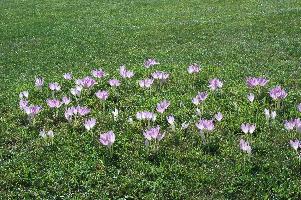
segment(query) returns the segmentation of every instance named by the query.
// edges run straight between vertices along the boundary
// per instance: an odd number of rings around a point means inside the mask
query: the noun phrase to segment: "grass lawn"
[[[0,114],[0,199],[301,199],[301,165],[296,152],[288,145],[291,139],[301,139],[300,133],[290,133],[284,129],[283,120],[301,117],[296,107],[301,101],[301,0],[233,1],[212,0],[192,1],[155,0],[143,1],[96,1],[82,0],[70,1],[62,0],[34,1],[0,0]],[[59,118],[55,119],[44,101],[52,96],[46,85],[41,92],[34,89],[35,76],[44,76],[45,83],[58,82],[63,88],[58,95],[70,95],[69,89],[74,86],[74,81],[68,82],[62,78],[64,73],[71,72],[75,78],[82,78],[91,74],[91,70],[101,68],[109,75],[93,88],[80,103],[92,109],[91,116],[97,118],[97,124],[90,134],[81,126],[70,126],[64,118],[64,109],[60,108]],[[223,81],[223,87],[218,93],[211,92],[206,100],[202,117],[208,119],[219,111],[225,116],[220,123],[216,123],[215,130],[209,134],[204,146],[195,124],[198,120],[191,100],[200,91],[208,91],[208,81],[216,77]],[[172,105],[162,114],[158,114],[156,122],[166,134],[157,151],[151,151],[144,145],[143,124],[135,119],[136,112],[146,110],[155,111],[157,103],[164,99],[169,100]],[[34,125],[27,123],[26,117],[19,107],[19,92],[29,90],[29,98],[32,103],[43,105],[44,111],[39,114]],[[268,95],[268,90],[280,84],[288,93],[277,112],[276,120],[268,125],[264,115],[264,108],[274,109],[275,104]],[[151,93],[140,88],[137,81],[147,77],[156,70],[171,73],[168,81],[162,85],[155,85]],[[255,101],[251,104],[246,98],[250,92],[244,80],[250,76],[269,78],[269,83],[260,91],[255,91]],[[116,136],[112,155],[98,140],[99,134],[113,129]],[[107,89],[111,94],[104,109],[93,93],[101,89]],[[39,137],[39,130],[44,127],[54,130],[53,145]],[[119,67],[122,63],[136,74],[131,80],[123,80],[119,75]],[[240,129],[241,124],[247,122],[257,124],[253,135],[243,134]],[[241,138],[248,140],[252,148],[250,156],[240,150],[239,143]],[[187,67],[193,63],[201,64],[201,72],[194,76],[187,73]],[[113,77],[120,79],[123,83],[115,90],[109,87],[106,80]],[[143,67],[143,61],[154,57],[160,64],[148,69]],[[172,132],[165,118],[172,113],[176,120],[176,130]],[[115,122],[111,113],[116,107],[119,111],[119,120]],[[186,131],[180,130],[183,121],[190,121],[191,125]],[[134,125],[127,121],[129,116],[134,117]]]

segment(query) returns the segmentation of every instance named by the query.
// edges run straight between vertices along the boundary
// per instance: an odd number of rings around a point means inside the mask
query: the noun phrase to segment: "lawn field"
[[[197,0],[102,1],[76,0],[72,1],[60,0],[0,0],[0,195],[0,199],[301,199],[301,159],[298,155],[301,147],[296,152],[290,145],[290,140],[301,139],[301,133],[294,130],[288,131],[284,121],[301,117],[297,107],[301,102],[301,0],[246,0]],[[52,82],[58,82],[62,89],[54,94],[58,99],[65,95],[72,98],[71,106],[83,105],[92,109],[89,116],[97,119],[96,127],[87,132],[82,124],[84,119],[77,119],[78,124],[66,120],[64,116],[65,107],[61,106],[57,111],[47,108],[46,99],[54,97],[47,85]],[[157,114],[156,121],[150,122],[153,127],[160,125],[164,138],[153,147],[145,145],[144,131],[150,127],[136,119],[136,112],[151,111]],[[96,79],[98,83],[90,89],[85,90],[79,100],[71,96],[70,90],[75,84],[73,80],[91,76],[91,70],[102,68],[107,75],[101,79]],[[19,93],[28,90],[30,103],[42,106],[42,110],[31,124],[19,106]],[[203,143],[196,124],[201,119],[212,119],[218,111],[224,115],[220,123],[215,121],[215,129],[206,135],[206,144]],[[154,71],[163,71],[170,74],[168,79],[162,83],[154,83],[151,90],[140,89],[138,81],[149,77]],[[246,77],[264,77],[269,80],[266,86],[250,90],[246,83]],[[117,138],[110,149],[99,142],[99,135],[112,129]],[[287,93],[287,97],[278,102],[272,100],[268,92],[279,84]],[[192,100],[198,93],[208,91],[208,98],[199,106],[193,105]],[[119,68],[122,64],[135,73],[132,78],[124,79],[119,75]],[[222,80],[224,86],[216,91],[208,89],[209,80],[215,78]],[[244,123],[256,124],[256,131],[251,134],[243,133],[240,125]],[[42,128],[54,130],[53,140],[44,139],[38,134]],[[164,113],[156,113],[156,105],[165,99],[171,103]],[[94,94],[99,90],[109,90],[109,98],[102,103]],[[240,139],[248,141],[252,149],[250,155],[240,149]],[[263,109],[275,110],[278,114],[274,120],[267,121]],[[196,62],[202,70],[196,74],[188,74],[187,67]],[[35,77],[44,77],[45,84],[41,91],[35,88]],[[112,78],[120,79],[122,85],[112,89],[107,81]],[[144,60],[153,58],[161,64],[144,68]],[[165,118],[170,115],[175,115],[175,127],[170,126]],[[64,80],[63,75],[72,71],[73,81]],[[255,93],[255,100],[251,103],[246,96],[250,93]],[[118,119],[114,119],[112,112],[115,108],[119,110]],[[182,122],[190,122],[188,129],[181,129]],[[196,114],[197,106],[202,113]],[[129,116],[135,121],[130,123]]]

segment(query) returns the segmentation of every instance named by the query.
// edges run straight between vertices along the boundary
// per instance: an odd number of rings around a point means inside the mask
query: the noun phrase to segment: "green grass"
[[[301,102],[301,65],[300,11],[301,2],[296,0],[238,1],[129,1],[59,1],[17,1],[0,0],[0,100],[0,135],[0,195],[1,199],[86,199],[290,199],[300,199],[301,169],[293,150],[288,146],[289,135],[283,128],[283,120],[300,116],[296,109],[296,104]],[[146,76],[157,68],[171,73],[171,79],[166,85],[151,96],[139,90],[137,85],[127,88],[123,85],[120,90],[119,108],[123,117],[119,124],[114,124],[108,110],[117,107],[111,98],[107,113],[92,112],[100,121],[94,137],[77,128],[70,128],[64,123],[50,124],[44,115],[39,116],[38,125],[52,127],[56,135],[53,145],[47,146],[38,135],[38,127],[29,126],[23,123],[23,116],[18,108],[18,93],[28,88],[33,102],[43,101],[50,94],[45,91],[41,94],[33,91],[34,79],[37,75],[43,76],[47,82],[54,81],[63,82],[62,74],[71,70],[76,78],[89,74],[91,69],[101,67],[112,76],[117,76],[121,63],[136,72],[136,80]],[[208,80],[215,77],[224,80],[224,88],[218,97],[208,99],[205,109],[206,118],[220,110],[225,117],[218,130],[212,134],[209,145],[203,146],[196,131],[192,128],[186,135],[179,130],[163,140],[157,154],[147,155],[140,126],[131,127],[126,121],[128,115],[134,115],[137,111],[154,109],[156,104],[164,98],[173,102],[167,113],[173,113],[178,121],[188,120],[193,112],[191,99],[196,93],[207,89]],[[247,89],[244,81],[246,76],[265,76],[271,79],[267,89],[280,84],[290,93],[274,125],[269,129],[265,123],[263,111],[270,103],[256,102],[252,108],[246,100]],[[239,151],[238,142],[241,137],[240,124],[246,121],[254,122],[256,113],[258,117],[256,133],[252,139],[253,154],[244,166],[244,155]],[[117,134],[113,158],[108,157],[106,149],[98,144],[97,133],[111,129]],[[185,68],[192,63],[200,63],[204,68],[194,83]],[[153,69],[147,70],[142,67],[144,59],[155,57],[161,64]],[[96,105],[95,99],[85,103],[91,106]],[[105,83],[101,83],[97,88],[106,87]],[[179,106],[182,100],[184,107]]]

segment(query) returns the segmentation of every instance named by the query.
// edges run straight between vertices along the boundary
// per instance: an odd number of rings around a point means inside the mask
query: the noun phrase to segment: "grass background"
[[[255,140],[254,155],[244,170],[242,164],[242,156],[237,147],[240,123],[247,119],[252,121],[254,113],[263,111],[263,107],[257,104],[251,114],[248,103],[244,99],[247,92],[244,82],[246,76],[266,76],[271,80],[270,85],[282,84],[290,94],[285,103],[286,107],[276,125],[282,127],[282,120],[289,117],[296,117],[295,104],[301,102],[300,94],[301,84],[300,47],[301,17],[300,10],[301,2],[296,0],[278,1],[274,0],[262,1],[185,1],[64,1],[32,1],[0,0],[0,76],[1,146],[0,187],[2,199],[17,198],[47,198],[152,199],[300,199],[300,166],[287,145],[289,139],[280,128],[268,132],[262,125]],[[129,104],[141,108],[149,109],[164,97],[173,101],[183,100],[189,103],[198,90],[204,90],[210,77],[219,77],[225,81],[224,100],[211,99],[208,110],[216,111],[221,110],[227,117],[217,138],[213,138],[213,143],[218,150],[213,152],[207,151],[196,142],[197,135],[181,140],[182,134],[165,141],[159,154],[149,158],[145,153],[141,136],[139,130],[123,129],[123,123],[116,127],[120,140],[116,142],[114,159],[108,159],[103,155],[107,152],[98,145],[96,140],[88,136],[79,136],[78,132],[63,127],[56,130],[67,134],[60,133],[54,145],[48,147],[40,143],[37,131],[20,123],[20,113],[18,109],[18,95],[20,91],[33,87],[34,76],[40,75],[51,81],[61,81],[63,73],[71,71],[79,77],[89,73],[91,69],[100,67],[114,75],[119,65],[124,64],[135,71],[141,78],[150,72],[142,68],[143,60],[152,57],[156,58],[161,64],[158,68],[172,73],[172,78],[168,86],[163,89],[160,95],[143,99],[136,95],[135,87],[124,93],[125,97],[121,105]],[[196,62],[205,67],[196,84],[197,89],[193,90],[185,70],[188,65]],[[180,111],[175,104],[170,110],[179,118],[189,118],[189,112]],[[132,108],[129,112],[134,113],[139,108]],[[111,125],[109,121],[104,123],[107,128]]]

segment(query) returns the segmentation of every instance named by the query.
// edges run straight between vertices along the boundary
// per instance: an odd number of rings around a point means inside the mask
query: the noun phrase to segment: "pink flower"
[[[170,125],[174,125],[175,119],[173,115],[170,115],[166,117],[167,120]]]
[[[63,97],[62,98],[62,103],[66,105],[68,105],[71,101],[71,99],[69,97],[65,96]]]
[[[154,81],[153,79],[143,79],[145,80],[140,80],[139,83],[140,87],[143,88],[150,88]]]
[[[49,86],[50,90],[55,91],[59,91],[61,88],[61,86],[56,82],[52,83],[50,83]]]
[[[301,112],[301,102],[297,107],[298,111]]]
[[[146,139],[148,140],[152,140],[152,139],[160,141],[161,140],[162,140],[165,134],[161,134],[160,131],[160,126],[156,126],[158,127],[151,128],[145,131],[144,132],[143,134]]]
[[[71,80],[72,78],[72,74],[70,73],[65,73],[63,76],[65,80]]]
[[[147,59],[146,61],[145,59],[144,66],[145,68],[149,68],[155,65],[161,64],[159,63],[153,59]]]
[[[208,96],[209,95],[205,92],[199,92],[197,96],[196,97],[192,99],[192,102],[196,105],[197,105],[205,100]]]
[[[113,79],[109,80],[109,85],[112,87],[116,87],[120,86],[120,81],[116,79]]]
[[[296,123],[294,122],[296,122],[294,118],[293,120],[286,120],[284,124],[285,128],[285,129],[289,131],[294,129],[296,127]]]
[[[155,79],[161,80],[165,80],[169,78],[169,74],[165,72],[157,71],[153,73],[152,72],[152,77]]]
[[[70,91],[73,96],[78,96],[79,97],[81,93],[82,89],[82,86],[77,85],[75,88],[71,88]]]
[[[251,147],[248,142],[242,139],[240,141],[240,149],[245,152],[249,154],[251,154]]]
[[[197,128],[201,131],[209,131],[207,132],[213,131],[215,126],[214,127],[214,123],[213,120],[201,119],[200,119],[198,123],[196,123]]]
[[[44,79],[42,77],[38,77],[37,79],[36,77],[35,84],[36,88],[42,88],[44,84]]]
[[[250,93],[247,97],[250,102],[253,102],[255,98],[255,95],[252,93]]]
[[[96,81],[92,78],[88,76],[84,78],[79,81],[80,85],[84,88],[89,88],[93,87],[96,83]]]
[[[248,86],[248,87],[253,88],[257,86],[265,86],[269,81],[267,79],[260,77],[248,77],[246,81],[246,82]]]
[[[29,93],[28,91],[24,91],[19,94],[19,98],[22,99],[24,98],[28,99]]]
[[[165,100],[161,101],[161,102],[157,104],[157,112],[162,113],[170,106],[170,102],[166,100]]]
[[[101,69],[96,69],[92,70],[92,76],[96,78],[101,78],[105,76],[105,72]]]
[[[248,133],[252,134],[255,130],[256,129],[256,125],[251,124],[247,123],[246,124],[242,124],[241,127],[242,132],[246,134]]]
[[[187,69],[187,70],[189,74],[198,73],[200,72],[200,68],[199,65],[195,64],[190,65]]]
[[[48,106],[51,108],[58,108],[62,105],[61,104],[60,100],[56,99],[47,99],[46,101]]]
[[[301,144],[299,140],[294,140],[296,141],[290,140],[290,145],[296,152],[300,146],[301,148]]]
[[[281,86],[276,86],[275,88],[271,89],[269,93],[273,100],[283,99],[286,98],[287,95],[286,91],[281,88]]]
[[[32,118],[38,114],[41,110],[42,108],[41,106],[32,105],[25,107],[25,108],[24,110],[27,115],[31,118]]]
[[[216,78],[215,78],[209,81],[209,88],[214,91],[215,90],[221,88],[222,88],[223,84],[224,83],[220,80]]]
[[[132,78],[134,76],[134,72],[132,71],[127,70],[125,66],[123,66],[125,65],[121,66],[119,70],[120,74],[123,78]]]
[[[190,124],[188,122],[184,122],[181,124],[181,128],[184,130],[188,128]]]
[[[81,115],[79,116],[84,116],[90,113],[91,111],[89,108],[85,107],[77,106],[76,108],[77,114]]]
[[[28,100],[22,99],[20,99],[19,104],[21,110],[25,110],[25,109],[28,105]]]
[[[91,130],[95,125],[96,123],[96,119],[94,118],[89,118],[91,119],[86,119],[84,123],[84,125],[87,131]]]
[[[215,119],[220,122],[223,118],[223,116],[221,112],[217,112],[219,113],[215,114]]]
[[[115,141],[115,133],[114,135],[113,131],[108,131],[108,132],[101,134],[100,133],[100,137],[99,139],[100,143],[104,145],[105,146],[111,147],[112,145]]]
[[[140,111],[142,112],[137,112],[136,114],[136,118],[139,120],[148,120],[148,121],[150,120],[155,121],[156,119],[156,115],[154,113],[147,111]]]
[[[95,94],[97,97],[98,98],[101,100],[106,100],[108,98],[109,94],[107,91],[100,91],[100,90],[95,93]]]

